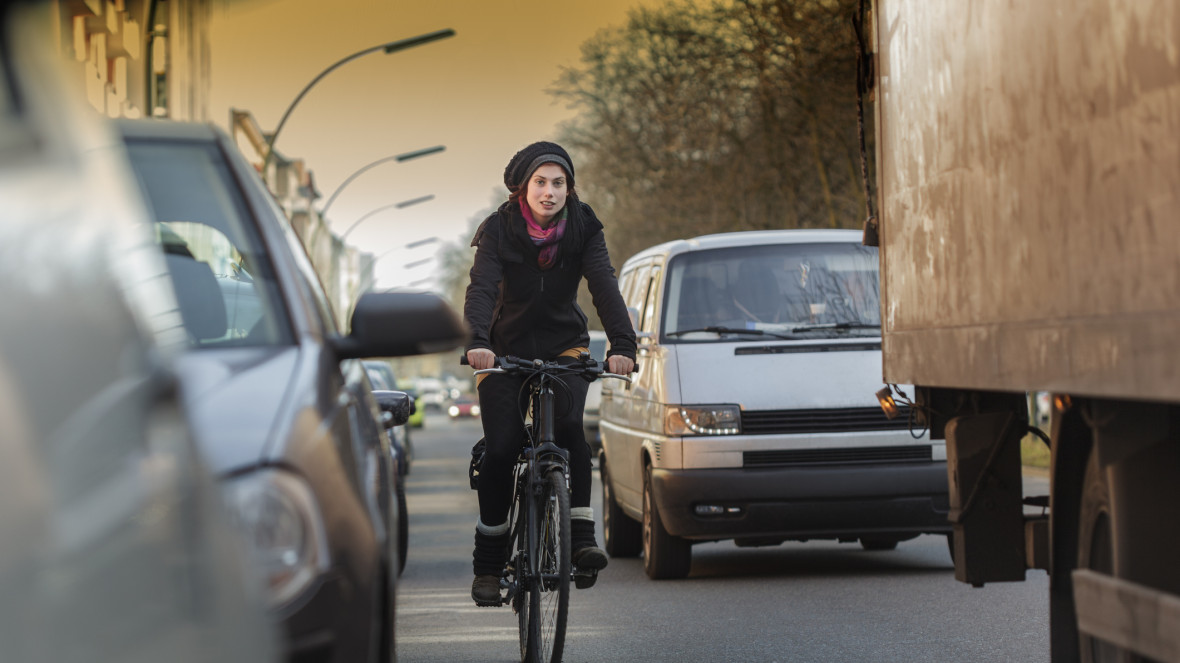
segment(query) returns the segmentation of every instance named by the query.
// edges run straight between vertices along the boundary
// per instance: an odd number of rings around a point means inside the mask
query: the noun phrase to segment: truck
[[[879,245],[884,381],[915,386],[913,392],[880,394],[883,401],[912,399],[919,425],[946,442],[956,580],[976,585],[1023,580],[1031,568],[1048,572],[1052,661],[1180,660],[1180,287],[1180,5],[1172,0],[1071,0],[1067,2],[873,0],[863,8],[863,90],[871,104],[875,141],[874,197],[880,212],[866,223],[865,242]],[[1022,495],[1019,441],[1029,433],[1027,394],[1051,393],[1049,495]],[[1047,506],[1047,516],[1025,516],[1027,504]]]

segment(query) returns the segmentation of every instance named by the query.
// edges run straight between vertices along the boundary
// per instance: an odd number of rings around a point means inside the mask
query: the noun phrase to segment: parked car
[[[619,286],[638,326],[638,369],[632,385],[603,383],[601,416],[602,452],[600,456],[606,548],[613,556],[644,554],[644,569],[651,578],[679,578],[690,573],[692,542],[732,539],[739,545],[772,545],[788,540],[826,539],[859,540],[867,550],[889,549],[922,533],[950,533],[945,444],[922,433],[905,415],[888,420],[874,396],[882,385],[877,249],[860,245],[861,232],[796,230],[720,234],[670,242],[642,251],[623,264]]]
[[[406,422],[395,424],[389,419],[390,413],[384,413],[383,421],[386,425],[387,433],[390,439],[399,479],[407,474],[412,460],[412,447],[409,440],[409,434]],[[394,391],[383,372],[371,366],[371,361],[363,362],[372,391]],[[413,407],[412,399],[409,395],[405,394],[409,409]],[[408,422],[408,413],[405,418]]]
[[[196,451],[171,363],[184,342],[174,297],[120,141],[85,102],[71,94],[53,54],[43,11],[3,3],[0,9],[0,198],[4,204],[0,226],[0,493],[0,658],[7,662],[78,661],[121,663],[277,660],[277,633],[264,616],[261,581],[249,566],[223,510],[218,489]]]
[[[413,405],[411,396],[402,391],[374,389],[373,394],[381,411],[383,424],[389,433],[391,441],[392,460],[395,474],[399,479],[396,485],[397,531],[398,564],[397,573],[401,575],[406,565],[408,553],[408,509],[405,488],[405,482],[401,480],[408,472],[409,459],[400,432],[407,430],[405,425]]]
[[[601,450],[601,442],[599,432],[599,424],[601,397],[602,380],[596,380],[588,385],[583,421],[586,441],[590,445],[592,456],[596,458]],[[605,331],[590,330],[589,352],[594,359],[601,363],[605,363],[608,341]]]
[[[413,450],[410,431],[411,424],[418,409],[411,394],[405,391],[410,400],[410,421],[405,424],[389,429],[391,437],[396,444],[401,444],[404,454],[403,474],[409,472],[413,457]],[[380,360],[367,360],[363,362],[374,389],[398,390],[398,382],[392,368],[388,362]]]
[[[383,429],[361,358],[408,355],[460,344],[463,325],[439,297],[420,293],[365,293],[355,305],[348,336],[339,333],[325,293],[301,243],[254,170],[238,152],[229,135],[210,125],[142,120],[117,122],[154,217],[189,345],[178,364],[202,453],[219,477],[257,558],[264,564],[271,614],[283,625],[290,660],[389,661],[394,655],[394,611],[397,559],[397,482],[389,439]],[[242,295],[257,303],[258,319],[230,316]],[[218,284],[229,279],[244,286],[230,290]]]
[[[480,408],[478,400],[471,396],[462,395],[453,399],[447,409],[448,414],[452,420],[463,418],[478,418],[480,415]]]

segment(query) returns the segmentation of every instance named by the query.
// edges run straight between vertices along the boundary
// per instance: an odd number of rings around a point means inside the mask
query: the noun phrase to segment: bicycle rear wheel
[[[556,468],[547,472],[535,505],[537,535],[534,548],[530,552],[531,559],[536,561],[530,566],[537,571],[531,578],[528,586],[529,638],[524,660],[536,663],[558,663],[562,657],[568,612],[571,572],[569,493],[563,472]]]

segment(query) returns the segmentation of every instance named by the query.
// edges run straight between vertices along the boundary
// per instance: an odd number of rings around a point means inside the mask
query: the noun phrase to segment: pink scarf
[[[519,202],[531,241],[537,246],[541,248],[538,258],[538,263],[542,270],[549,270],[555,264],[558,244],[564,233],[568,214],[568,201],[555,223],[550,223],[548,227],[542,228],[535,220],[526,200],[522,197]]]

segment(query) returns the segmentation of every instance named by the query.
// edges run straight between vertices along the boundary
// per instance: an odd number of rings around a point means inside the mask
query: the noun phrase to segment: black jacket
[[[546,271],[538,266],[539,248],[533,244],[527,233],[526,223],[516,203],[507,203],[483,221],[470,244],[477,249],[465,298],[464,316],[473,336],[467,349],[489,348],[499,356],[510,355],[528,359],[553,359],[568,349],[588,346],[587,318],[576,302],[580,281],[584,277],[610,342],[609,354],[635,358],[636,339],[608,254],[601,223],[587,204],[572,200],[570,213],[554,266]]]

